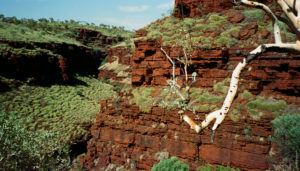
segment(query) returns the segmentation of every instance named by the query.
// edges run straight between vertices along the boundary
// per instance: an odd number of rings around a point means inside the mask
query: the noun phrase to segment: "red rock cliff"
[[[256,94],[263,93],[268,93],[283,94],[294,103],[300,104],[292,98],[300,95],[300,74],[299,70],[300,66],[300,54],[284,53],[273,53],[269,52],[264,54],[251,62],[248,66],[242,73],[241,78],[242,82],[240,84],[245,86],[249,90]],[[172,66],[160,49],[161,46],[159,41],[153,40],[149,40],[145,41],[135,41],[136,50],[132,59],[132,84],[136,86],[142,85],[167,86],[166,80],[171,78]],[[192,64],[188,73],[197,72],[197,82],[192,86],[199,87],[212,87],[216,81],[218,82],[231,77],[231,74],[234,68],[243,57],[236,55],[236,50],[240,50],[248,52],[253,49],[250,48],[244,49],[233,48],[235,49],[217,49],[205,50],[197,49],[192,56]],[[164,47],[171,58],[172,57],[176,58],[175,50],[167,47]],[[183,75],[178,65],[176,72],[176,76]],[[287,96],[293,96],[290,98]]]
[[[49,82],[64,81],[66,82],[70,80],[73,73],[79,70],[83,70],[88,73],[97,73],[97,67],[101,58],[101,54],[96,55],[93,50],[84,46],[78,46],[73,44],[59,43],[48,43],[30,42],[32,43],[24,42],[11,42],[3,40],[1,43],[6,44],[10,47],[18,49],[26,48],[29,49],[33,49],[37,48],[44,49],[44,52],[29,54],[16,54],[12,52],[2,53],[3,56],[0,60],[0,74],[11,76],[18,79],[31,78],[35,78],[37,82],[44,84]],[[57,56],[53,56],[54,53]]]
[[[229,163],[233,167],[243,170],[265,170],[269,168],[268,158],[271,146],[267,136],[272,135],[271,121],[275,118],[270,114],[266,114],[260,120],[255,121],[245,114],[242,121],[234,122],[228,116],[216,132],[215,142],[211,143],[210,138],[211,133],[209,129],[197,134],[185,123],[181,120],[176,110],[170,111],[154,106],[149,114],[141,112],[138,107],[125,101],[101,101],[102,108],[92,129],[93,138],[88,142],[88,151],[82,162],[87,169],[97,169],[105,167],[112,163],[129,167],[133,162],[138,170],[150,170],[153,164],[157,163],[157,156],[162,152],[167,152],[171,156],[177,156],[194,170],[204,162],[221,165]],[[240,85],[257,94],[271,96],[278,99],[282,99],[299,106],[300,75],[299,71],[300,65],[300,56],[296,54],[265,53],[260,57],[252,61],[242,74]],[[149,86],[164,86],[171,75],[171,66],[167,59],[160,50],[160,42],[155,40],[140,40],[135,42],[136,48],[132,61],[132,84],[136,86],[144,85]],[[231,76],[231,72],[242,57],[236,55],[236,49],[219,49],[203,50],[199,49],[193,53],[191,71],[198,72],[197,83],[192,86],[206,88],[212,87],[215,83]],[[245,131],[246,123],[251,128],[252,138],[247,137]],[[170,48],[165,47],[167,52],[173,58],[175,54]],[[200,115],[199,122],[205,118],[205,112]],[[186,112],[190,117],[195,119],[192,113]],[[176,75],[182,75],[178,69]],[[252,49],[241,49],[246,52]]]
[[[232,0],[175,0],[175,11],[174,16],[179,17],[177,18],[186,17],[190,17],[201,16],[205,14],[207,14],[211,12],[219,12],[224,10],[229,9],[233,7]]]
[[[133,106],[123,102],[118,105],[112,101],[102,101],[101,106],[102,112],[97,116],[97,120],[92,129],[92,134],[93,138],[88,142],[88,151],[82,162],[87,169],[99,169],[107,166],[111,163],[127,166],[131,163],[135,163],[136,170],[150,170],[153,165],[157,163],[157,156],[162,152],[168,152],[170,156],[176,156],[186,163],[190,165],[191,170],[194,170],[205,161],[211,164],[216,164],[220,165],[230,163],[232,167],[237,167],[243,170],[266,170],[269,166],[267,160],[270,148],[270,144],[267,138],[272,133],[271,124],[272,116],[268,115],[264,116],[260,121],[254,121],[249,118],[245,118],[244,122],[233,122],[228,116],[225,121],[218,129],[214,143],[210,142],[211,131],[206,129],[200,134],[196,134],[188,125],[181,120],[176,110],[174,111],[168,111],[158,107],[153,107],[150,113],[142,113],[137,106]],[[245,121],[251,128],[252,134],[252,138],[247,138],[244,133]],[[200,120],[204,119],[205,114],[200,116]],[[192,117],[193,113],[187,113]]]
[[[101,111],[98,115],[96,122],[92,128],[92,138],[88,144],[88,150],[81,163],[88,169],[98,169],[106,167],[112,163],[130,168],[132,164],[138,170],[150,170],[152,166],[158,162],[158,157],[162,152],[166,152],[171,156],[176,156],[190,166],[191,170],[196,170],[197,166],[206,163],[221,165],[229,163],[233,167],[243,170],[265,170],[271,167],[268,162],[271,145],[267,137],[272,134],[271,122],[274,118],[269,112],[259,120],[255,121],[243,112],[243,119],[238,122],[231,121],[230,117],[226,117],[223,123],[218,127],[214,143],[210,142],[211,131],[207,128],[197,135],[187,124],[181,120],[177,110],[172,111],[163,109],[154,105],[149,113],[141,112],[138,107],[123,100],[119,101],[111,100],[101,102]],[[300,55],[291,53],[275,53],[267,52],[251,62],[241,75],[240,87],[244,86],[248,90],[257,95],[264,95],[278,99],[283,99],[289,103],[300,106]],[[132,70],[132,85],[136,87],[141,86],[148,86],[159,87],[168,85],[166,80],[171,78],[172,66],[160,49],[161,45],[161,40],[136,40],[135,45],[135,51],[131,60]],[[215,83],[231,77],[231,73],[237,64],[243,57],[236,54],[237,50],[248,52],[254,48],[213,48],[208,50],[198,49],[192,53],[192,64],[189,69],[188,73],[197,72],[197,82],[192,86],[204,88],[211,88]],[[224,10],[232,7],[231,2],[226,0],[215,1],[195,0],[184,1],[175,0],[175,8],[179,9],[173,14],[178,17],[191,17]],[[172,49],[168,47],[163,47],[171,57],[176,57],[178,49]],[[252,34],[248,29],[239,34],[240,39],[247,38],[248,34]],[[148,33],[144,30],[139,30],[135,37],[143,37]],[[250,138],[245,134],[246,125],[251,129],[252,137]],[[183,74],[178,65],[175,74],[180,79]],[[205,119],[205,113],[200,113],[197,123]],[[192,112],[186,112],[191,118],[196,119]],[[235,101],[232,108],[237,106]],[[236,101],[242,100],[237,97]],[[206,8],[198,8],[202,6]]]

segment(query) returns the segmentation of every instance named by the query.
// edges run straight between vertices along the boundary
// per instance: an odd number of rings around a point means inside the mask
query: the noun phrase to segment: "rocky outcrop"
[[[197,17],[208,14],[208,13],[219,12],[233,8],[234,5],[232,0],[175,0],[175,5],[174,10],[175,8],[173,15],[178,18],[191,17]],[[262,0],[263,3],[270,3],[274,0]]]
[[[0,67],[0,71],[1,75],[19,79],[25,79],[29,78],[35,83],[42,84],[46,84],[50,82],[62,82],[60,81],[68,82],[72,80],[72,76],[74,73],[85,74],[95,74],[98,72],[97,69],[103,57],[102,53],[97,54],[91,49],[85,46],[80,46],[72,44],[60,43],[19,42],[11,42],[2,40],[1,44],[2,43],[6,45],[9,49],[3,51],[1,55]]]
[[[153,106],[148,114],[139,110],[139,107],[128,102],[129,97],[122,98],[114,100],[101,101],[101,110],[91,131],[93,137],[88,143],[87,152],[81,161],[84,167],[89,170],[98,170],[109,167],[113,164],[127,168],[136,168],[136,170],[150,170],[154,164],[158,163],[161,155],[166,154],[177,157],[189,165],[192,171],[204,163],[220,165],[229,163],[233,167],[243,170],[265,170],[271,168],[269,161],[271,145],[267,138],[272,134],[271,121],[275,118],[269,111],[258,120],[254,120],[247,112],[240,112],[239,121],[235,123],[230,117],[226,117],[223,123],[218,127],[214,143],[210,142],[211,134],[210,127],[197,134],[183,121],[178,113],[178,109],[167,110],[157,106]],[[251,62],[241,74],[238,93],[248,89],[253,94],[285,100],[289,104],[300,105],[300,75],[299,71],[300,65],[300,54],[281,52],[267,52]],[[147,30],[137,30],[134,53],[131,58],[132,74],[131,82],[134,87],[145,86],[157,87],[168,86],[166,81],[172,77],[172,66],[160,49],[162,45],[161,40],[151,40],[137,39],[147,35]],[[188,69],[189,74],[197,72],[197,81],[191,86],[209,90],[218,82],[230,77],[235,66],[242,60],[243,56],[235,53],[239,50],[247,53],[254,49],[252,42],[240,49],[236,44],[229,49],[224,47],[214,47],[207,49],[196,48],[191,55],[191,64]],[[177,18],[200,16],[213,12],[217,12],[232,8],[232,4],[230,0],[212,1],[202,0],[198,1],[192,0],[187,1],[175,0],[175,14]],[[241,40],[248,40],[250,36],[256,34],[265,39],[270,38],[270,33],[266,30],[259,30],[257,24],[250,23],[239,31],[233,33],[232,37]],[[243,21],[245,17],[240,13],[227,11],[226,15],[229,22],[236,23]],[[125,54],[124,49],[115,49],[110,52],[110,56],[118,56],[120,63],[128,65],[128,59],[124,59]],[[199,123],[204,120],[207,113],[196,112],[197,116],[191,112],[187,111],[188,116]],[[171,58],[176,58],[181,52],[181,48],[172,48],[165,46],[164,49]],[[180,69],[180,64],[178,64],[175,73],[181,85],[183,81],[183,73]],[[231,110],[241,104],[242,100],[237,95]],[[108,72],[100,71],[99,77],[110,74]],[[110,63],[115,62],[114,58],[108,58]],[[219,35],[205,35],[215,37]]]
[[[106,63],[99,67],[99,71],[98,76],[99,79],[104,78],[108,78],[113,81],[119,83],[123,83],[130,84],[131,82],[131,72],[132,74],[131,60],[133,55],[133,51],[131,47],[121,46],[117,47],[108,49],[108,56]]]
[[[8,77],[26,80],[29,79],[31,83],[46,84],[56,82],[68,82],[73,81],[73,77],[74,73],[87,75],[92,74],[94,75],[98,73],[98,68],[102,60],[109,54],[121,52],[121,56],[129,50],[121,49],[109,50],[112,45],[124,41],[124,37],[113,37],[107,36],[98,31],[81,28],[74,30],[75,38],[78,41],[77,44],[59,43],[55,43],[51,42],[47,43],[33,42],[12,42],[1,39],[1,43],[7,45],[9,49],[2,49],[0,64],[0,74]],[[129,58],[124,57],[121,62],[129,64]]]
[[[226,16],[228,21],[232,23],[233,24],[235,24],[241,22],[243,20],[244,20],[245,17],[240,13],[238,12],[230,12],[232,11],[225,13],[224,16]]]
[[[79,30],[78,28],[78,35],[76,39],[86,45],[89,44],[97,45],[98,47],[105,48],[113,44],[115,44],[119,42],[124,41],[124,38],[122,37],[110,37],[105,35],[98,31],[85,29],[84,28],[80,28]]]
[[[178,18],[185,17],[193,17],[200,16],[213,12],[218,12],[229,9],[233,7],[233,4],[231,0],[175,0],[175,8],[174,16]]]
[[[300,55],[291,53],[277,53],[269,52],[263,54],[249,64],[247,69],[242,72],[240,85],[243,85],[254,94],[258,94],[262,92],[274,94],[282,94],[287,97],[285,99],[290,99],[292,103],[300,104],[300,103],[295,100],[291,100],[288,96],[300,96],[300,75],[299,71],[300,65]],[[159,86],[163,86],[167,85],[166,80],[171,78],[172,66],[160,49],[161,46],[159,41],[153,40],[140,40],[135,42],[136,50],[132,59],[132,84],[135,86],[146,85]],[[243,57],[236,54],[237,50],[248,52],[252,50],[252,48],[245,48],[241,49],[237,48],[233,48],[229,49],[209,49],[211,50],[196,49],[193,53],[191,59],[193,64],[189,66],[189,75],[193,72],[197,72],[197,82],[192,85],[195,87],[212,87],[215,83],[231,77],[231,74],[234,68]],[[165,46],[164,48],[172,59],[177,57],[176,49],[171,49]],[[179,80],[183,80],[183,73],[178,65],[175,73]]]
[[[166,110],[159,107],[153,107],[150,113],[142,113],[137,106],[130,105],[123,101],[111,101],[101,101],[101,112],[98,114],[96,122],[92,127],[91,133],[93,137],[88,143],[87,152],[82,161],[82,163],[88,170],[93,169],[97,170],[107,166],[112,163],[130,168],[130,164],[134,163],[137,170],[150,170],[152,166],[158,162],[158,157],[162,152],[166,152],[171,156],[176,156],[190,166],[191,170],[196,170],[197,167],[205,162],[220,165],[230,163],[231,167],[236,167],[242,170],[266,170],[269,166],[267,160],[271,145],[267,137],[272,134],[271,124],[272,116],[267,114],[258,121],[254,121],[248,116],[244,116],[245,119],[241,122],[233,122],[228,116],[216,132],[215,142],[211,143],[210,140],[211,133],[210,129],[203,130],[200,134],[196,134],[186,123],[181,120],[177,110],[171,111]],[[193,120],[196,116],[191,112],[186,112]],[[198,119],[203,120],[206,113],[202,113]],[[245,134],[245,129],[250,129],[251,135]]]

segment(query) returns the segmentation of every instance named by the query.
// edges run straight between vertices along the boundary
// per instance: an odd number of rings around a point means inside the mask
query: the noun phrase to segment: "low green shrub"
[[[268,98],[270,99],[266,99],[263,97],[259,97],[254,100],[249,102],[246,105],[247,110],[248,108],[248,112],[251,109],[257,109],[265,111],[271,111],[274,115],[278,116],[286,109],[287,105],[285,101],[283,100],[279,100]]]
[[[150,112],[154,102],[154,100],[151,96],[155,89],[153,87],[149,88],[145,87],[141,87],[133,90],[132,93],[134,97],[130,102],[132,103],[134,102],[138,105],[140,110],[146,113],[148,113]]]
[[[264,15],[265,14],[263,10],[259,9],[250,9],[252,10],[247,10],[243,12],[243,14],[245,17],[247,21],[261,21],[263,19]]]
[[[225,37],[219,36],[221,37],[216,37],[216,39],[215,44],[217,45],[226,46],[224,47],[230,48],[230,47],[238,42],[238,40],[234,38]]]
[[[57,169],[59,170],[68,168],[70,160],[68,155],[69,151],[69,147],[63,148],[54,138],[53,133],[45,131],[41,132],[32,132],[27,130],[25,124],[27,119],[14,115],[10,115],[3,111],[0,111],[0,170],[50,170]]]
[[[189,166],[183,162],[178,160],[178,158],[177,157],[173,157],[168,159],[162,160],[157,164],[156,164],[152,167],[151,171],[187,171],[189,170]]]
[[[237,168],[238,169],[231,168],[228,164],[226,167],[222,166],[218,166],[204,165],[206,166],[201,166],[197,168],[197,171],[237,171],[241,170]]]
[[[209,24],[212,24],[218,26],[226,23],[227,22],[227,18],[222,16],[220,16],[216,14],[213,14],[209,16],[208,20]]]
[[[242,94],[242,98],[244,99],[248,99],[252,97],[252,95],[249,91],[245,90],[244,90]]]
[[[274,135],[270,137],[270,140],[274,143],[280,148],[283,155],[283,157],[285,157],[293,161],[300,158],[300,114],[290,114],[286,115],[283,115],[276,119],[272,121],[274,131]]]
[[[231,112],[230,110],[229,116],[234,122],[238,122],[240,118],[241,114],[246,113],[246,109],[245,106],[240,104],[241,103],[236,103],[236,104],[233,110]]]
[[[210,111],[210,106],[207,104],[203,104],[205,105],[200,105],[194,106],[194,109],[198,112],[206,112]]]
[[[214,84],[213,88],[215,93],[216,92],[221,92],[225,94],[226,94],[229,88],[230,87],[225,84],[231,81],[229,80],[231,79],[227,78],[225,79],[221,82],[215,83],[217,84]]]
[[[248,109],[248,112],[251,118],[257,121],[260,120],[261,117],[265,115],[264,113],[254,109]]]

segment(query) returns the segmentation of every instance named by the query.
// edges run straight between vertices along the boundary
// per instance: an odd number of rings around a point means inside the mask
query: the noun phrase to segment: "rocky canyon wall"
[[[133,166],[138,170],[150,170],[153,165],[157,163],[160,157],[167,152],[168,156],[176,156],[189,165],[191,170],[195,170],[200,165],[206,162],[220,165],[229,163],[233,167],[237,167],[243,170],[265,170],[269,167],[268,162],[268,155],[271,145],[267,137],[272,134],[271,124],[272,116],[267,115],[257,121],[247,118],[242,122],[234,122],[228,117],[218,129],[213,143],[210,142],[211,131],[207,128],[200,134],[195,133],[186,123],[181,120],[177,110],[170,111],[154,106],[150,113],[141,112],[137,106],[130,105],[123,101],[117,102],[111,100],[109,101],[101,101],[101,113],[97,116],[97,120],[91,129],[93,138],[88,143],[88,151],[81,163],[88,169],[96,169],[104,168],[113,163],[120,166],[124,166],[129,168]],[[247,123],[252,132],[251,138],[247,137],[244,132],[245,127],[245,123]],[[193,118],[195,115],[190,112],[186,113]],[[204,120],[205,114],[201,114],[200,120]]]
[[[148,113],[141,111],[137,105],[128,101],[133,98],[131,94],[127,96],[120,95],[121,99],[114,99],[106,101],[101,101],[101,111],[98,115],[96,122],[91,128],[92,138],[88,143],[87,152],[82,159],[82,163],[85,168],[98,170],[115,164],[114,170],[118,167],[122,168],[141,170],[148,170],[162,158],[176,156],[181,160],[189,165],[191,170],[196,170],[198,166],[206,163],[220,165],[229,163],[231,167],[255,171],[266,170],[272,167],[270,161],[273,146],[268,138],[272,133],[271,121],[276,117],[271,112],[267,112],[259,119],[253,119],[247,111],[240,111],[239,121],[234,121],[231,117],[227,116],[224,121],[217,129],[214,143],[210,141],[211,135],[210,126],[197,135],[183,120],[175,107],[171,110],[164,109],[155,104]],[[245,89],[254,94],[252,101],[259,95],[274,100],[284,100],[288,104],[294,104],[299,110],[300,102],[300,55],[295,53],[278,52],[266,52],[248,64],[240,76],[240,80],[238,94],[233,103],[232,110],[242,105],[245,109],[246,102],[239,96]],[[135,50],[130,60],[131,68],[131,81],[133,88],[143,87],[154,87],[158,89],[164,86],[168,86],[166,81],[172,77],[172,66],[161,50],[163,40],[144,39],[148,32],[142,29],[137,31],[135,43]],[[236,66],[243,58],[237,51],[249,52],[255,48],[250,44],[240,48],[235,44],[231,48],[219,47],[214,47],[207,49],[195,48],[191,55],[191,64],[188,69],[189,77],[193,72],[197,73],[196,81],[191,87],[204,89],[210,92],[215,84],[231,77],[232,72]],[[219,12],[233,7],[231,1],[227,0],[214,1],[198,0],[192,0],[186,1],[176,0],[174,15],[178,18],[200,16],[213,12]],[[250,24],[232,36],[240,40],[248,39],[252,34],[257,34],[272,42],[269,31],[258,30],[257,24]],[[110,52],[111,56],[118,56],[119,62],[128,65],[129,61],[125,56],[130,53],[120,49]],[[198,112],[197,116],[188,110],[184,113],[199,123],[203,121],[207,112]],[[171,58],[176,58],[181,50],[177,48],[171,48],[167,46],[162,46]],[[183,84],[183,72],[177,63],[175,73],[179,83]],[[244,19],[232,14],[228,19],[232,24]],[[99,77],[109,74],[100,72]],[[108,62],[114,63],[113,57]]]
[[[26,42],[14,42],[2,41],[3,44],[7,44],[9,47],[22,51],[22,49],[32,49],[33,53],[14,53],[14,51],[10,51],[5,54],[3,52],[1,60],[0,69],[1,74],[11,77],[19,79],[30,78],[34,79],[36,83],[58,82],[63,81],[68,82],[71,78],[72,73],[76,72],[81,70],[88,73],[97,73],[97,65],[101,59],[101,53],[98,57],[93,50],[84,46],[79,46],[70,44],[62,43],[42,43],[34,42],[30,43]],[[36,49],[42,49],[41,52],[35,53]]]
[[[295,97],[300,95],[300,54],[269,52],[262,55],[249,63],[246,69],[242,72],[240,85],[243,86],[254,94],[260,94],[260,93],[277,95],[291,102],[299,105],[300,103]],[[197,73],[197,82],[192,85],[194,87],[200,87],[205,88],[212,87],[215,83],[231,77],[231,73],[237,64],[243,57],[236,54],[237,50],[248,52],[254,49],[252,48],[244,48],[242,49],[236,48],[224,49],[214,49],[206,50],[196,49],[191,56],[191,64],[188,71],[190,75],[193,71]],[[172,67],[167,58],[160,49],[161,45],[159,41],[153,40],[144,41],[135,41],[136,49],[132,61],[132,84],[135,86],[145,85],[158,86],[166,86],[167,84],[166,80],[170,79],[172,74]],[[171,58],[176,58],[177,54],[176,49],[171,49],[165,46],[164,48]],[[179,79],[183,80],[183,73],[178,64],[175,74]]]
[[[149,113],[141,112],[138,106],[129,103],[127,97],[120,100],[101,101],[101,111],[98,115],[96,123],[92,127],[92,138],[88,143],[88,151],[81,163],[88,169],[98,169],[107,167],[113,164],[117,166],[139,170],[148,170],[164,156],[176,156],[189,165],[191,170],[195,170],[199,166],[205,163],[221,165],[229,163],[233,167],[243,170],[265,170],[271,167],[269,162],[272,145],[268,139],[272,132],[271,121],[275,118],[271,113],[267,113],[258,120],[254,120],[246,113],[241,113],[242,119],[235,123],[228,115],[225,120],[218,128],[214,143],[210,142],[211,131],[210,127],[197,134],[181,119],[177,109],[167,110],[154,105]],[[289,104],[300,105],[299,95],[300,85],[300,55],[291,53],[274,53],[268,52],[252,61],[242,74],[239,93],[246,89],[254,94],[284,100]],[[166,80],[171,78],[172,66],[160,49],[161,43],[157,40],[136,40],[135,44],[136,48],[131,61],[132,69],[132,85],[136,87],[143,86],[158,87],[167,86]],[[230,77],[234,68],[243,57],[236,54],[237,50],[248,52],[253,48],[239,48],[223,49],[219,48],[206,50],[201,49],[195,50],[191,58],[192,62],[188,73],[197,72],[197,81],[192,87],[211,88],[218,82]],[[207,113],[199,113],[199,119],[191,112],[187,111],[186,114],[200,123]],[[172,49],[164,47],[168,54],[172,57],[176,57],[177,53]],[[233,110],[243,100],[238,96],[232,107]],[[183,74],[178,65],[175,74],[181,79]],[[250,130],[251,136],[246,134]]]

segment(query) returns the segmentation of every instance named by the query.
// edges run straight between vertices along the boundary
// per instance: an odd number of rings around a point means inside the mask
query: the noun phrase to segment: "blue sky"
[[[0,0],[0,14],[3,14],[7,17],[15,16],[18,18],[31,18],[35,19],[52,17],[56,20],[60,20],[73,19],[77,21],[83,21],[92,22],[98,25],[101,23],[112,25],[123,26],[128,29],[139,29],[160,18],[162,13],[168,13],[166,12],[174,7],[174,0]]]

